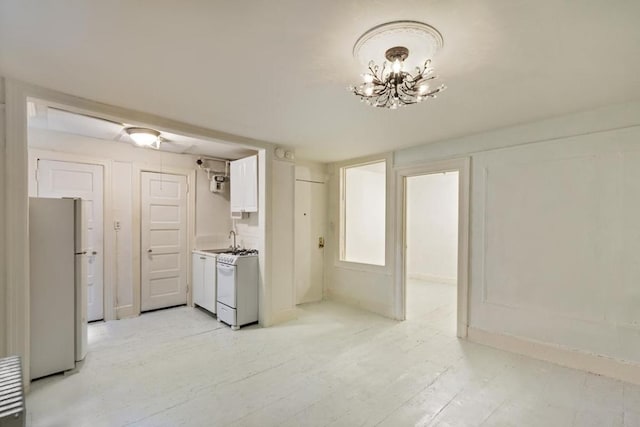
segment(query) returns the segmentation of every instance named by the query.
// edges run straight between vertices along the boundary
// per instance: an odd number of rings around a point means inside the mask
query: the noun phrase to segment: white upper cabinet
[[[230,204],[232,212],[258,212],[258,184],[257,155],[256,155],[230,162]]]

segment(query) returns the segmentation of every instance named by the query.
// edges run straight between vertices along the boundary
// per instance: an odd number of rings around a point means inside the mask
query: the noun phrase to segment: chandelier
[[[436,98],[437,94],[446,89],[445,84],[435,85],[438,76],[433,74],[434,69],[430,66],[431,58],[442,45],[442,36],[432,27],[424,23],[413,21],[397,21],[375,27],[360,37],[354,46],[354,56],[363,61],[368,58],[368,69],[362,76],[363,84],[347,88],[362,101],[372,106],[393,109],[422,102],[429,98]],[[417,52],[418,64],[414,60],[408,65],[409,47]],[[380,57],[383,51],[385,60],[380,67],[371,57]],[[403,41],[403,45],[395,44]]]

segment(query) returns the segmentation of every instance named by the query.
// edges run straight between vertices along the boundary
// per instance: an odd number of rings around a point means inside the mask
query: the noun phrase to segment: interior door
[[[295,187],[295,218],[294,222],[295,232],[295,257],[294,274],[296,285],[296,304],[319,301],[323,298],[323,278],[324,254],[323,245],[325,229],[325,184],[312,181],[296,180]]]
[[[101,165],[39,159],[37,169],[37,197],[57,198],[70,197],[79,198],[83,200],[84,217],[86,218],[87,260],[86,267],[87,281],[87,307],[88,321],[102,320],[104,316],[103,301],[103,268],[104,263],[103,254],[103,169]]]
[[[187,304],[187,271],[188,267],[187,234],[187,181],[186,176],[146,172],[141,172],[141,310],[145,311],[178,305]]]

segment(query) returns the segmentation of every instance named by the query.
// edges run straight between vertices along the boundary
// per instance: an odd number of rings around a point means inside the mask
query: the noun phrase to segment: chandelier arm
[[[423,88],[425,83],[438,78],[438,75],[430,75],[434,69],[429,68],[431,61],[427,60],[422,68],[416,67],[417,74],[412,74],[406,71],[402,71],[398,73],[392,72],[385,74],[388,65],[386,61],[379,67],[372,62],[369,63],[368,72],[372,80],[357,87],[353,85],[351,88],[353,93],[359,97],[364,102],[372,106],[396,109],[405,105],[410,105],[418,103],[429,97],[433,97],[447,87],[443,85],[424,93],[420,93],[420,88]]]
[[[427,81],[431,80],[438,79],[439,76],[435,75],[427,77],[424,77],[418,80],[418,82],[423,81]]]
[[[425,96],[427,96],[434,97],[432,96],[444,90],[444,86],[441,86],[430,92]]]

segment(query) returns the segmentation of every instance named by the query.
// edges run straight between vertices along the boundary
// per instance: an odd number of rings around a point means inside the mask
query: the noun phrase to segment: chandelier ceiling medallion
[[[357,86],[350,86],[349,90],[363,101],[372,106],[393,109],[421,102],[429,98],[435,98],[438,93],[446,89],[444,84],[436,85],[435,81],[439,77],[433,74],[434,69],[430,66],[432,57],[443,45],[442,35],[434,28],[427,24],[415,21],[395,21],[374,27],[361,36],[356,42],[353,49],[353,56],[368,68],[362,75],[363,83]]]

